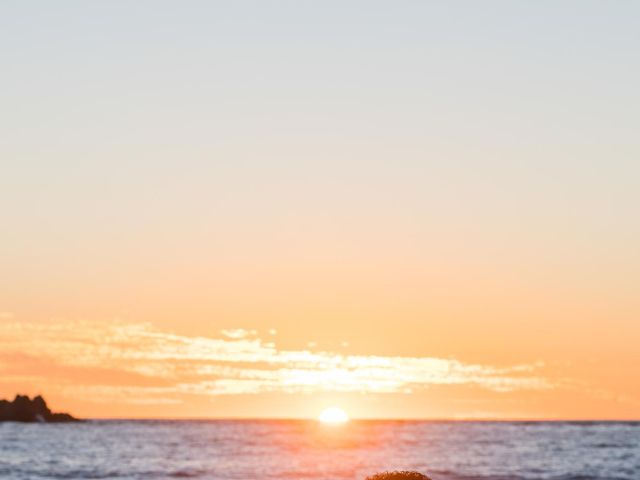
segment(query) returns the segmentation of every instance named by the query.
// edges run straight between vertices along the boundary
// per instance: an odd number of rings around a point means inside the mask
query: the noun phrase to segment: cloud
[[[222,331],[222,338],[179,335],[162,331],[149,324],[74,322],[40,323],[6,322],[0,325],[0,374],[7,379],[14,375],[42,378],[75,395],[127,398],[136,403],[171,403],[180,395],[241,395],[268,392],[300,393],[329,392],[393,393],[412,391],[434,385],[471,385],[498,392],[528,389],[548,389],[553,385],[537,372],[544,366],[540,364],[518,365],[502,368],[435,357],[412,357],[369,355],[347,355],[330,351],[296,350],[281,350],[257,337],[255,331],[239,329]]]
[[[234,329],[224,329],[220,331],[225,337],[233,339],[240,339],[257,335],[257,330]]]

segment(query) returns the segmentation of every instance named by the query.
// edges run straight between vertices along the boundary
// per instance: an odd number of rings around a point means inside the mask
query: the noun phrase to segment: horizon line
[[[574,419],[552,418],[488,418],[422,418],[372,417],[351,417],[348,422],[413,422],[436,423],[558,423],[640,423],[640,417],[636,418],[619,419],[613,418],[578,418]],[[91,421],[195,421],[245,421],[249,422],[258,421],[319,422],[315,417],[231,417],[89,417],[80,419]]]

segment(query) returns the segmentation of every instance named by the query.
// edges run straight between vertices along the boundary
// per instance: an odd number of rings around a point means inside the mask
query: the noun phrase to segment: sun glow
[[[346,412],[340,408],[334,407],[324,409],[318,418],[319,421],[326,424],[339,424],[347,422],[349,418]]]

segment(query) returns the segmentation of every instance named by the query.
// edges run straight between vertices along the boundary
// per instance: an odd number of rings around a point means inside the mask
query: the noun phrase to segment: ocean
[[[354,421],[338,426],[322,425],[314,421],[253,421],[124,421],[102,420],[73,424],[0,424],[0,478],[9,480],[54,479],[163,479],[187,478],[219,480],[252,479],[356,480],[379,471],[397,469],[414,469],[428,474],[436,480],[640,480],[640,422],[434,422],[412,421]]]

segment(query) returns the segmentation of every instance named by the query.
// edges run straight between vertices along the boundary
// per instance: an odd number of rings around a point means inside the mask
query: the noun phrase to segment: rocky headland
[[[28,422],[53,423],[72,422],[80,420],[66,413],[55,413],[51,412],[42,396],[38,395],[32,399],[25,395],[17,395],[13,401],[0,399],[0,422],[5,421]]]

